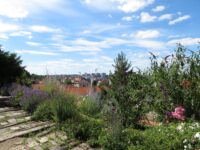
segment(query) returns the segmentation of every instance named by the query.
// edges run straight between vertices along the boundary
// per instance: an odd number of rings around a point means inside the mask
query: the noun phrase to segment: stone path
[[[70,150],[68,149],[77,150],[94,150],[87,145],[87,144],[77,141],[70,139],[68,139],[65,133],[60,131],[57,131],[54,123],[50,122],[33,121],[29,115],[25,112],[21,110],[11,107],[4,105],[4,101],[8,102],[8,98],[2,97],[0,97],[0,150],[55,150]]]

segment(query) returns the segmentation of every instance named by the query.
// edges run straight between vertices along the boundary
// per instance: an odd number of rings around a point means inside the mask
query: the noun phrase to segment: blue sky
[[[124,51],[134,67],[138,67],[143,69],[147,67],[149,63],[149,53],[150,51],[161,57],[170,53],[175,49],[177,43],[181,43],[188,47],[195,48],[200,40],[200,34],[199,30],[200,24],[200,0],[28,0],[0,0],[0,43],[5,50],[18,53],[23,60],[23,65],[25,65],[28,71],[32,73],[42,74],[46,74],[47,70],[49,74],[67,74],[93,72],[97,69],[98,72],[104,72],[108,73],[113,70],[112,64],[114,59],[120,51]]]

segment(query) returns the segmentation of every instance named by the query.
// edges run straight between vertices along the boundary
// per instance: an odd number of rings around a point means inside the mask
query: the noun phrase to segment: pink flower
[[[184,117],[185,109],[181,106],[177,106],[179,107],[176,107],[174,112],[171,112],[171,114],[172,118],[184,121],[185,119],[185,115]]]

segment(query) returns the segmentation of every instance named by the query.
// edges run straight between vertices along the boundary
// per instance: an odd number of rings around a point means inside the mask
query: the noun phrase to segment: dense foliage
[[[164,114],[168,111],[172,110],[177,106],[182,106],[185,108],[187,117],[192,117],[200,120],[200,62],[200,50],[192,51],[187,49],[180,45],[179,45],[177,49],[174,54],[166,56],[160,63],[154,55],[151,59],[151,79],[154,83],[155,86],[154,91],[156,94],[154,98],[155,102],[155,107],[160,113]]]
[[[11,53],[3,51],[2,47],[0,47],[0,66],[1,70],[0,77],[0,87],[5,84],[7,84],[11,83],[16,82],[24,84],[26,84],[28,79],[27,77],[31,76],[30,75],[26,70],[25,72],[25,67],[22,66],[22,61],[19,56],[18,57],[15,53]]]

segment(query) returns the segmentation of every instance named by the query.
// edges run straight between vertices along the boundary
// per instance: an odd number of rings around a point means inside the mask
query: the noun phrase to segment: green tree
[[[130,106],[131,100],[130,95],[128,91],[128,83],[131,72],[132,74],[131,64],[126,57],[126,56],[122,51],[117,57],[114,62],[116,63],[113,65],[115,69],[114,71],[114,74],[112,74],[110,79],[111,81],[111,94],[114,98],[116,101],[119,108],[119,111],[121,115],[122,119],[122,123],[125,127],[126,126],[130,124],[130,119],[131,104]]]
[[[25,67],[22,66],[22,61],[19,56],[18,57],[15,53],[11,53],[3,51],[2,47],[0,46],[0,78],[0,86],[8,83],[17,82],[15,81],[20,81],[21,77],[25,77],[24,76],[27,72],[25,71]]]

